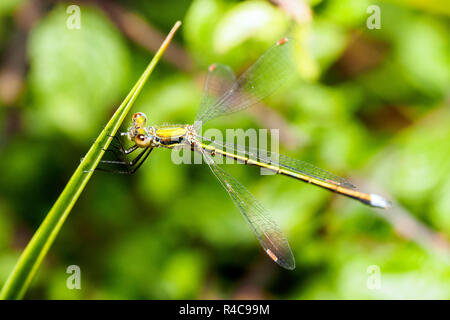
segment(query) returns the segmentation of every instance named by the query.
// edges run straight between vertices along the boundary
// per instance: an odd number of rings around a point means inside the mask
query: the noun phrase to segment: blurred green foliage
[[[239,74],[277,40],[288,34],[297,39],[300,45],[296,54],[298,79],[265,100],[266,107],[286,121],[282,130],[295,142],[290,145],[280,143],[284,153],[348,177],[365,190],[383,193],[393,199],[403,215],[397,220],[398,211],[381,213],[350,200],[283,177],[259,176],[258,170],[230,164],[225,169],[250,189],[272,213],[291,243],[298,269],[287,272],[268,260],[236,208],[205,165],[173,165],[169,151],[157,149],[134,177],[96,173],[78,202],[28,293],[28,298],[68,299],[127,299],[234,298],[347,299],[450,298],[450,276],[448,238],[450,234],[450,52],[448,8],[440,1],[387,1],[376,3],[381,8],[381,29],[369,30],[366,25],[368,1],[343,0],[305,1],[312,5],[313,19],[299,23],[288,12],[267,1],[194,0],[190,1],[123,1],[118,9],[140,16],[152,29],[165,33],[177,18],[185,23],[175,41],[194,64],[182,70],[167,61],[159,64],[133,109],[147,113],[150,123],[192,123],[201,95],[205,68],[214,61],[228,64]],[[103,7],[81,5],[81,29],[69,30],[66,25],[68,3],[42,7],[25,40],[26,60],[21,70],[13,58],[22,47],[14,45],[19,34],[24,32],[19,20],[30,1],[6,1],[0,3],[0,187],[0,285],[4,283],[19,255],[107,119],[141,73],[152,55],[121,29]],[[265,114],[243,112],[210,123],[220,129],[265,127]],[[22,76],[22,86],[12,103],[4,99],[8,86],[9,65]],[[81,266],[82,290],[68,290],[66,268],[73,264]],[[377,265],[381,271],[381,289],[368,289],[368,266]],[[423,224],[424,230],[410,221]]]
[[[130,54],[123,38],[114,28],[104,15],[95,10],[88,8],[82,11],[82,28],[74,32],[67,32],[66,21],[68,16],[65,12],[66,6],[60,5],[51,11],[30,34],[28,52],[30,59],[30,67],[29,77],[32,102],[36,107],[29,120],[38,126],[37,131],[53,134],[55,130],[60,131],[69,136],[78,137],[80,141],[84,141],[96,133],[95,127],[103,123],[105,113],[110,106],[127,93],[124,89],[129,82],[129,64]],[[91,122],[85,120],[89,118]]]

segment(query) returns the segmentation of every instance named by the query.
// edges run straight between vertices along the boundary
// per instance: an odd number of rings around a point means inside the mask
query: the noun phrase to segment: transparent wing
[[[208,144],[225,151],[247,157],[253,160],[266,164],[270,164],[276,166],[314,178],[348,188],[356,188],[353,184],[347,180],[323,169],[317,167],[309,163],[265,150],[248,147],[246,148],[242,146],[216,141],[214,141],[201,137],[202,141],[209,141]]]
[[[244,73],[238,79],[232,83],[225,81],[223,84],[223,89],[216,91],[222,94],[218,99],[206,99],[202,105],[196,118],[196,122],[203,123],[214,118],[242,110],[253,105],[269,95],[279,88],[282,84],[295,75],[295,67],[292,55],[295,43],[292,39],[284,38],[270,48]],[[209,72],[219,72],[214,69]],[[232,79],[229,75],[225,78]],[[220,70],[221,73],[226,70]]]
[[[196,119],[201,118],[201,115],[206,113],[207,109],[216,104],[220,98],[230,91],[236,80],[235,76],[230,67],[225,65],[216,63],[209,66],[202,98]]]
[[[283,235],[281,231],[274,221],[270,217],[268,211],[255,199],[251,193],[236,180],[222,169],[216,165],[214,161],[208,153],[202,152],[205,160],[215,175],[224,187],[249,224],[266,253],[277,263],[284,268],[291,270],[295,268],[295,261],[287,240]]]

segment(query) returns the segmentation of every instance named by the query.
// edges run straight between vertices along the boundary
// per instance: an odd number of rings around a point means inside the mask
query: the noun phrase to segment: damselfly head
[[[132,124],[128,131],[128,137],[131,141],[135,142],[137,146],[143,148],[147,147],[151,145],[153,140],[152,135],[150,134],[145,126],[147,121],[147,118],[145,114],[141,112],[138,112],[132,115]]]

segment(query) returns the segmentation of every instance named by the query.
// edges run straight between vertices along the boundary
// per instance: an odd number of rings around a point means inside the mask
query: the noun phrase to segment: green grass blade
[[[145,83],[168,46],[174,34],[182,23],[179,20],[174,26],[140,78],[122,103],[112,117],[89,150],[55,203],[34,235],[28,244],[8,278],[0,294],[0,299],[21,299],[25,293],[29,285],[59,232],[64,222],[81,193],[92,175],[93,171],[97,166],[110,143],[113,139],[108,135],[115,135],[135,101]]]

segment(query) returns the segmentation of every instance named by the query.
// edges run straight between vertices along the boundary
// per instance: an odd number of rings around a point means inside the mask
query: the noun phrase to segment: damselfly
[[[234,159],[247,165],[257,166],[301,181],[306,182],[362,202],[373,207],[386,208],[390,206],[389,202],[379,195],[360,192],[348,181],[333,174],[308,163],[263,150],[247,148],[204,138],[198,134],[203,124],[212,119],[250,107],[269,95],[293,75],[292,54],[295,41],[285,38],[276,43],[264,54],[244,73],[237,80],[229,67],[221,64],[214,64],[209,67],[204,92],[197,117],[193,125],[159,126],[147,126],[145,114],[138,112],[133,115],[132,124],[127,132],[120,133],[135,144],[127,150],[120,144],[120,151],[124,154],[129,154],[139,149],[144,149],[133,161],[126,161],[122,154],[117,154],[121,161],[103,161],[103,163],[123,164],[126,168],[119,173],[134,173],[147,158],[154,148],[185,148],[200,153],[214,174],[229,194],[233,201],[247,221],[267,254],[278,264],[287,269],[295,269],[295,261],[288,242],[265,208],[258,202],[248,190],[215,163],[215,156]]]

